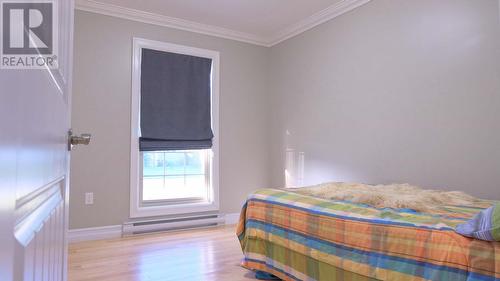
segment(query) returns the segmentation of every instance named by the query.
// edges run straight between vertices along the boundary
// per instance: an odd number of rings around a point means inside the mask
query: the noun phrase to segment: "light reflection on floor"
[[[194,277],[201,272],[212,272],[214,269],[213,265],[215,261],[213,244],[210,240],[205,242],[187,243],[183,245],[176,246],[175,248],[168,248],[152,251],[148,251],[140,253],[139,258],[139,271],[141,276],[145,276],[144,280],[150,280],[155,278],[155,276],[163,276],[167,278],[173,278],[173,280],[177,280],[183,277],[185,278],[190,276]],[[200,279],[192,279],[196,280]]]
[[[234,233],[234,226],[139,236],[130,238],[85,242],[70,245],[69,268],[69,281],[88,281],[92,280],[107,281],[178,281],[182,280],[195,281],[226,281],[255,280],[253,273],[240,267],[239,263],[242,257],[240,246]]]

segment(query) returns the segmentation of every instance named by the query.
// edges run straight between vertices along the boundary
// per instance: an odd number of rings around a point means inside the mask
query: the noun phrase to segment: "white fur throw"
[[[379,208],[406,208],[421,212],[429,212],[436,210],[444,205],[455,205],[468,206],[473,205],[480,200],[463,192],[455,191],[426,190],[418,187],[407,184],[372,185],[353,183],[343,183],[331,182],[309,187],[295,189],[292,191],[304,195],[318,197],[330,200],[341,200],[365,204]]]

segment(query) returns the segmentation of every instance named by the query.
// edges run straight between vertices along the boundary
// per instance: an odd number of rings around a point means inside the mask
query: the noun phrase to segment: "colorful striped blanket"
[[[492,201],[485,201],[474,206],[444,206],[435,214],[425,214],[407,210],[383,209],[342,201],[334,201],[321,199],[275,189],[262,189],[250,195],[242,210],[237,230],[238,235],[245,257],[242,263],[244,267],[254,270],[262,270],[273,274],[284,280],[336,280],[341,281],[354,280],[405,280],[500,281],[500,242],[488,242],[464,237],[454,231],[455,226],[462,223],[483,209],[492,205]]]

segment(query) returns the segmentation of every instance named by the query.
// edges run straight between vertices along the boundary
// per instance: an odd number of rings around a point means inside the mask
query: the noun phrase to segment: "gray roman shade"
[[[211,59],[147,49],[142,49],[140,126],[141,131],[140,146],[140,151],[174,150],[203,149],[211,147],[213,135],[211,124]]]

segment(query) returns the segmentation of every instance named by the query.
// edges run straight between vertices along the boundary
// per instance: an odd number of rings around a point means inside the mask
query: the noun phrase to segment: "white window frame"
[[[205,212],[214,212],[219,210],[219,98],[219,85],[220,57],[219,52],[215,51],[174,44],[133,37],[132,77],[131,120],[131,140],[130,153],[131,157],[130,166],[130,218],[175,215]],[[214,136],[212,146],[211,175],[210,194],[208,202],[195,202],[179,204],[163,205],[141,205],[141,197],[140,190],[142,158],[139,150],[140,110],[141,66],[142,48],[207,58],[212,59],[212,91],[211,96],[212,118],[212,128]]]
[[[206,151],[206,155],[204,152],[204,156],[203,164],[204,166],[205,186],[209,188],[205,191],[207,192],[204,197],[186,197],[163,199],[145,201],[143,196],[144,194],[144,182],[140,180],[139,183],[140,201],[146,206],[158,205],[173,204],[181,204],[211,201],[212,195],[211,191],[212,159],[212,149],[200,149],[198,150],[177,150],[176,153],[183,153],[191,151],[197,151],[202,150]],[[143,169],[144,152],[140,152],[140,159],[139,164],[140,174],[144,180]]]

